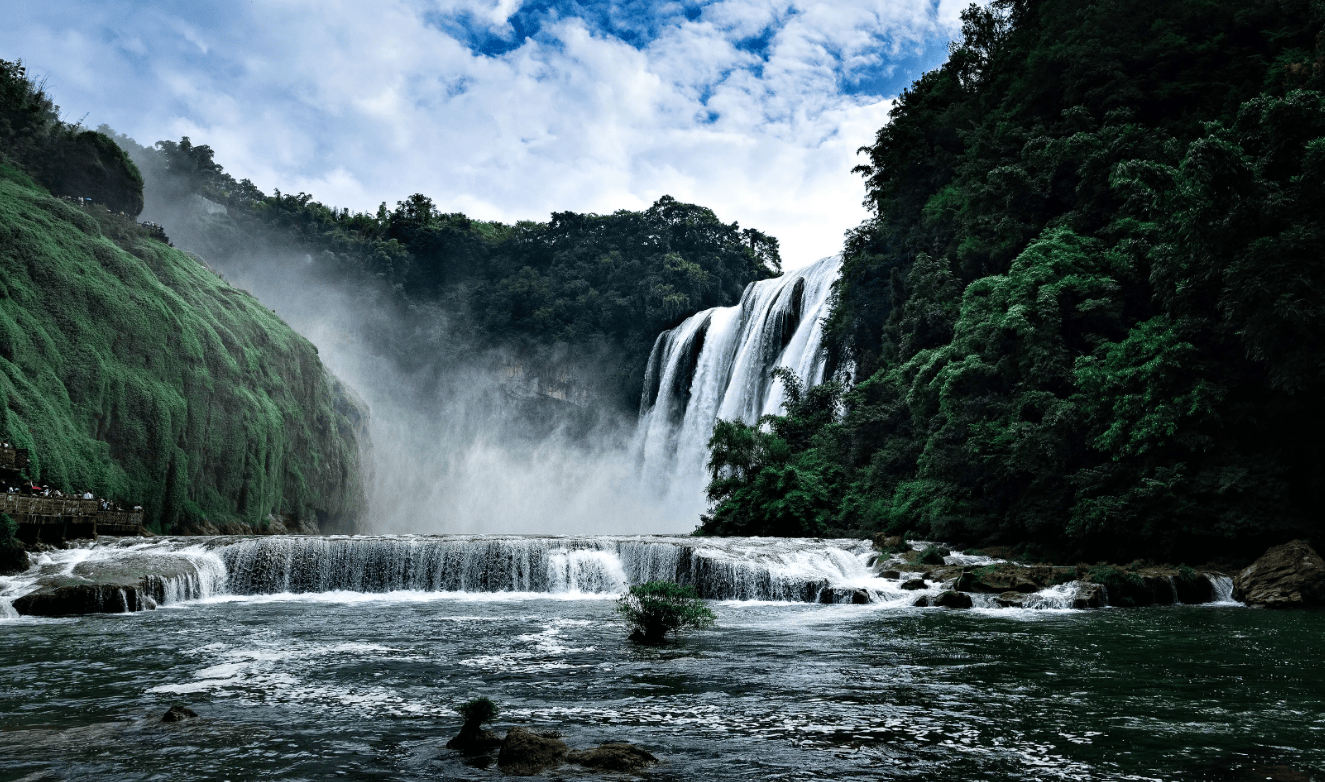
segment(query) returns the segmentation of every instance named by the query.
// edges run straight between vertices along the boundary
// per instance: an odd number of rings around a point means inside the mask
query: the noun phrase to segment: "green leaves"
[[[711,627],[716,623],[716,617],[691,586],[684,586],[668,581],[652,581],[642,584],[634,585],[618,600],[616,609],[631,630],[630,639],[639,643],[652,644],[663,643],[667,634]]]

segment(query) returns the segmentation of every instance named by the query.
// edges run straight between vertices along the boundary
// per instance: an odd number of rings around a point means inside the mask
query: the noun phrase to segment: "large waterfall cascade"
[[[716,420],[740,419],[752,425],[763,415],[781,411],[784,400],[783,385],[770,377],[774,367],[788,366],[808,387],[824,380],[823,325],[832,285],[841,270],[841,256],[833,256],[775,278],[749,284],[738,305],[701,311],[657,338],[646,371],[637,444],[642,472],[658,489],[696,505],[701,501],[708,444]]]

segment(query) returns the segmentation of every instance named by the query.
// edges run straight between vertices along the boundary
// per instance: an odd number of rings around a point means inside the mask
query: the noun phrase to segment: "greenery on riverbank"
[[[963,35],[945,66],[924,76],[901,96],[861,168],[873,217],[850,235],[829,327],[834,350],[855,362],[857,385],[808,391],[762,429],[724,423],[715,433],[707,533],[821,534],[910,529],[960,545],[1029,545],[1058,557],[1181,559],[1261,551],[1267,544],[1320,533],[1319,495],[1325,486],[1325,258],[1325,5],[1304,0],[1228,4],[1193,0],[999,0],[965,13]]]

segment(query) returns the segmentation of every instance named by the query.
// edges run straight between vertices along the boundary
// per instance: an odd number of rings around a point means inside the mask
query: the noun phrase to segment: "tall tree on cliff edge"
[[[782,465],[813,464],[815,475],[830,475],[834,531],[911,530],[965,544],[1018,544],[1055,556],[1190,558],[1239,553],[1268,542],[1321,531],[1325,358],[1325,271],[1321,175],[1325,144],[1321,94],[1325,81],[1325,4],[1312,0],[1228,4],[1196,0],[999,0],[986,9],[971,6],[948,62],[904,91],[860,168],[873,217],[850,235],[829,327],[833,350],[855,362],[858,384],[844,396],[844,413],[819,426],[805,448],[786,450]],[[728,484],[705,529],[723,533],[722,518],[759,517],[758,505],[783,501],[777,483],[754,476],[743,494]],[[725,431],[715,442],[714,464],[723,464],[723,441],[740,441]]]

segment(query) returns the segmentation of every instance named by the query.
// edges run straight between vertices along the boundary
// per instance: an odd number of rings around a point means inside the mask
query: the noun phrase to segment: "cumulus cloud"
[[[382,0],[373,4],[336,0],[170,6],[147,2],[38,4],[0,0],[7,23],[0,31],[0,58],[23,58],[49,85],[71,120],[87,114],[89,126],[105,122],[145,143],[185,135],[212,146],[227,170],[264,188],[311,192],[322,202],[366,211],[422,191],[444,208],[498,220],[543,219],[553,210],[598,211],[644,207],[663,194],[711,206],[723,217],[779,236],[787,266],[798,266],[840,249],[842,232],[864,219],[861,181],[850,173],[857,147],[870,142],[900,87],[942,59],[965,3],[948,0],[869,0],[833,2],[584,3],[507,0]]]

